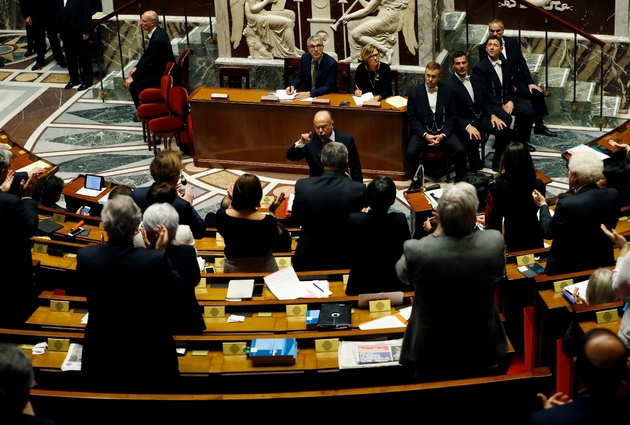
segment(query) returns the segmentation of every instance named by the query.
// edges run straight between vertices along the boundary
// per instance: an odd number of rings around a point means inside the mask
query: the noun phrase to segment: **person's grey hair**
[[[0,411],[4,412],[3,416],[19,414],[24,408],[28,400],[28,396],[34,377],[31,360],[23,350],[10,346],[0,347]]]
[[[159,17],[157,13],[153,12],[154,13],[149,14],[150,19],[152,23],[159,23]]]
[[[476,189],[473,185],[463,182],[455,184],[450,184],[446,186],[438,202],[437,210],[440,223],[444,233],[451,236],[464,236],[470,233],[475,223],[477,210],[479,203]]]
[[[0,170],[9,167],[11,164],[12,153],[7,149],[0,147]]]
[[[148,231],[157,232],[160,224],[164,226],[167,230],[170,241],[174,241],[179,223],[179,215],[172,205],[165,203],[157,203],[148,207],[145,211],[143,217],[143,226]]]
[[[500,24],[502,29],[504,29],[504,24],[502,20],[495,18],[489,22],[489,25],[498,23],[499,24]]]
[[[576,173],[578,176],[578,182],[582,185],[593,183],[596,183],[600,178],[603,172],[604,165],[602,160],[598,158],[595,153],[588,152],[577,152],[573,153],[569,161],[568,166],[569,171]]]
[[[345,168],[348,158],[348,151],[345,145],[341,143],[337,142],[330,142],[325,145],[322,151],[322,155],[321,160],[324,167],[339,168]]]
[[[321,36],[317,34],[314,35],[311,35],[307,40],[307,45],[311,42],[318,41],[318,40],[322,42],[323,45],[323,40]]]
[[[107,201],[102,211],[101,215],[104,226],[109,238],[121,238],[132,239],[137,230],[142,219],[142,214],[140,209],[134,202],[130,196],[123,195],[119,195],[114,198]]]

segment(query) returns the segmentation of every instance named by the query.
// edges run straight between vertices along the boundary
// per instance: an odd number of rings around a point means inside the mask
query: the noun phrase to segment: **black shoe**
[[[29,49],[25,52],[24,57],[28,57],[34,54],[33,50]]]
[[[77,90],[79,91],[83,91],[88,89],[91,86],[87,84],[81,84],[78,88]]]
[[[71,81],[65,86],[66,91],[67,90],[71,89],[75,86],[79,84],[79,83]]]
[[[67,64],[65,60],[60,60],[62,61],[57,61],[58,65],[62,68],[67,68]]]
[[[31,69],[33,71],[39,70],[40,69],[47,65],[44,63],[36,62]]]
[[[133,120],[133,122],[137,122],[136,123],[140,122],[140,120],[138,116],[136,115],[134,115]]]
[[[532,145],[529,143],[525,143],[525,145],[530,152],[535,152],[536,150],[536,148]]]
[[[557,133],[550,130],[543,124],[539,125],[534,126],[534,133],[536,134],[543,135],[549,137],[557,137]]]

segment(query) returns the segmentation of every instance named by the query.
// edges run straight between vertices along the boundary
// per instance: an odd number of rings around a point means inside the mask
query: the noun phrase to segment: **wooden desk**
[[[330,99],[330,105],[312,105],[308,102],[261,103],[260,98],[269,94],[270,90],[254,90],[207,87],[200,87],[189,96],[195,132],[195,165],[209,167],[220,167],[247,170],[261,170],[278,172],[308,174],[308,166],[305,161],[291,162],[286,159],[285,155],[290,146],[297,141],[302,133],[312,131],[314,114],[321,109],[331,110],[337,130],[353,135],[359,154],[364,176],[388,175],[395,180],[405,180],[409,174],[405,171],[404,155],[407,136],[407,127],[403,111],[392,108],[382,100],[381,109],[363,108],[353,106],[341,107],[339,102],[348,101],[354,105],[350,94],[331,94],[320,97]],[[212,92],[229,94],[230,101],[210,100]]]
[[[625,156],[625,149],[612,146],[609,142],[614,141],[618,143],[630,144],[630,128],[628,128],[629,120],[605,134],[594,139],[585,144],[592,147],[597,146],[608,150],[612,153],[608,154],[612,158]],[[568,151],[564,151],[561,156],[568,161],[571,155]]]
[[[11,160],[11,166],[13,170],[17,172],[24,167],[28,166],[40,160],[48,166],[41,167],[44,168],[44,174],[39,177],[49,174],[53,174],[57,172],[59,168],[59,166],[32,153],[16,143],[9,134],[2,130],[0,130],[0,144],[6,144],[10,146],[10,150],[13,156]]]
[[[90,215],[100,217],[103,205],[99,204],[99,200],[100,200],[111,192],[116,185],[107,181],[105,183],[107,188],[100,194],[98,196],[94,197],[77,194],[77,191],[84,187],[85,183],[85,175],[81,174],[65,185],[62,192],[66,201],[67,209],[71,211],[76,211],[83,206],[88,206],[91,208]]]

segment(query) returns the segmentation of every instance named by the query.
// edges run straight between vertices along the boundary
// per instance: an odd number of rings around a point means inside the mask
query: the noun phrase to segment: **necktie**
[[[437,87],[432,88],[428,88],[427,86],[427,92],[430,93],[437,93]]]
[[[318,71],[319,65],[320,64],[316,61],[313,62],[312,82],[312,88],[314,89],[316,85],[316,78]]]

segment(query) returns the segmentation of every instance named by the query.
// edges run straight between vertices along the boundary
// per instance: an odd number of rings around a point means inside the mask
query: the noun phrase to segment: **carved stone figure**
[[[233,26],[232,24],[231,40],[235,49],[240,43],[242,36],[245,36],[248,44],[251,58],[271,59],[275,57],[280,58],[300,55],[304,52],[296,48],[295,44],[294,27],[296,19],[293,10],[265,10],[265,6],[275,3],[279,0],[231,0],[230,4]],[[247,17],[247,27],[244,28],[244,17]]]
[[[375,46],[382,56],[385,63],[390,63],[394,52],[393,48],[397,40],[397,33],[402,29],[405,42],[409,50],[414,54],[418,45],[414,29],[415,0],[357,0],[363,5],[363,9],[350,13],[351,8],[340,19],[347,24],[348,40],[351,51],[351,56],[343,60],[349,62],[358,61],[362,47],[368,44]],[[366,16],[377,10],[377,16]]]

